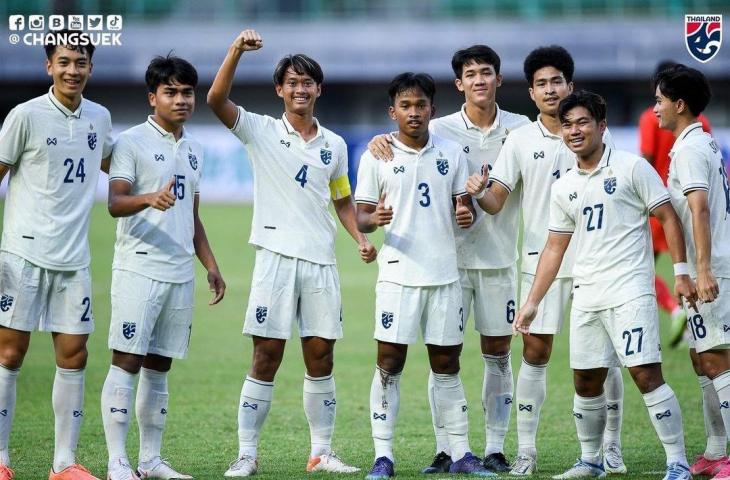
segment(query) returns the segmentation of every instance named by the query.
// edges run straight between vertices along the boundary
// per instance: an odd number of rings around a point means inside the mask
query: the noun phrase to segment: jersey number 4
[[[80,178],[80,183],[84,183],[85,177],[84,158],[80,158],[78,164],[75,165],[74,159],[68,158],[64,160],[63,165],[68,168],[67,172],[64,178],[64,183],[74,183],[74,178]]]

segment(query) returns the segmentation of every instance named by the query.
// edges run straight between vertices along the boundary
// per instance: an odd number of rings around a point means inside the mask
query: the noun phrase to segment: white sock
[[[621,369],[618,367],[608,368],[607,376],[604,385],[604,390],[606,399],[607,417],[605,430],[603,436],[603,445],[616,444],[621,448],[621,434],[623,407],[624,386]]]
[[[398,412],[400,399],[399,382],[402,374],[391,374],[376,367],[370,391],[370,419],[375,451],[375,458],[386,457],[395,462],[392,448],[395,425]]]
[[[726,431],[720,411],[720,404],[717,392],[713,383],[708,377],[703,375],[698,377],[699,383],[702,391],[704,423],[707,437],[706,449],[703,455],[706,459],[715,460],[726,456],[726,452],[727,440]]]
[[[9,454],[9,438],[13,420],[16,401],[16,385],[19,369],[10,369],[0,364],[0,465],[10,465]]]
[[[270,408],[273,394],[273,382],[268,382],[260,380],[247,376],[242,387],[239,404],[238,421],[239,451],[239,457],[246,455],[257,458],[257,446],[259,434]]]
[[[75,454],[84,413],[83,409],[84,397],[84,381],[85,373],[84,369],[64,369],[57,366],[53,385],[52,396],[52,402],[55,419],[55,442],[53,466],[53,470],[57,473],[75,463]]]
[[[466,453],[471,451],[468,436],[468,419],[467,404],[462,383],[458,374],[445,374],[433,373],[434,385],[434,399],[445,429],[448,435],[451,454],[454,461],[462,459]]]
[[[512,403],[513,387],[513,378],[510,353],[505,355],[497,356],[482,354],[485,362],[482,395],[482,403],[485,419],[485,430],[486,438],[485,457],[493,453],[502,453],[504,449],[504,442],[508,429]]]
[[[537,366],[529,364],[523,359],[518,376],[516,391],[517,403],[517,423],[518,445],[518,455],[536,456],[536,437],[539,420],[540,412],[546,396],[546,382],[547,364]]]
[[[167,378],[168,372],[162,372],[142,367],[140,374],[135,407],[140,439],[139,452],[139,464],[145,468],[150,467],[149,462],[161,456],[161,444],[167,416],[168,406],[168,396]]]
[[[450,456],[451,452],[448,440],[448,435],[444,427],[441,416],[438,410],[434,397],[434,390],[435,388],[433,376],[433,372],[429,369],[428,388],[428,396],[432,417],[432,421],[436,442],[436,453],[443,452]]]
[[[309,424],[311,444],[310,457],[315,457],[331,453],[331,442],[334,430],[336,414],[335,382],[332,374],[324,377],[311,377],[305,374],[303,388],[303,402],[305,414]]]
[[[667,465],[677,462],[688,467],[685,450],[682,416],[679,404],[673,391],[666,383],[652,391],[643,395],[644,401],[648,409],[651,421],[664,448],[667,456]]]
[[[719,411],[723,421],[723,425],[726,432],[730,431],[730,370],[728,370],[715,377],[712,381],[715,391],[716,391],[719,403]]]
[[[605,393],[595,397],[582,397],[577,394],[574,397],[574,406],[573,413],[575,420],[577,436],[581,446],[581,459],[586,462],[598,465],[602,463],[601,456],[601,450],[603,442],[603,434],[606,427],[608,413],[606,407],[606,397]]]
[[[126,446],[126,441],[132,410],[134,387],[136,375],[127,372],[121,368],[111,365],[102,390],[101,403],[102,417],[110,464],[121,458],[127,459]]]

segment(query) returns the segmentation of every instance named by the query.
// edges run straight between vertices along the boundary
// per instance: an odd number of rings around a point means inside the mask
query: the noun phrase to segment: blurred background
[[[388,80],[402,71],[424,71],[434,76],[438,83],[436,98],[437,116],[459,110],[463,100],[454,86],[450,62],[453,51],[479,42],[493,47],[501,57],[504,82],[496,95],[500,108],[534,117],[538,112],[530,99],[522,69],[523,58],[536,46],[558,44],[570,50],[576,63],[574,85],[603,94],[609,105],[609,126],[619,148],[638,152],[637,122],[642,111],[653,104],[651,77],[659,61],[674,60],[702,70],[711,80],[714,96],[706,114],[727,161],[730,156],[730,46],[724,45],[713,60],[703,65],[690,57],[684,43],[684,14],[724,14],[729,21],[730,0],[537,0],[515,1],[493,0],[244,0],[5,0],[0,3],[0,15],[117,14],[123,15],[122,46],[100,47],[94,57],[94,71],[84,96],[105,105],[111,111],[116,133],[142,121],[150,111],[143,79],[147,64],[153,55],[164,55],[171,51],[193,63],[200,74],[197,109],[189,128],[205,145],[203,200],[227,202],[249,201],[252,190],[251,172],[243,147],[213,116],[205,104],[205,94],[230,43],[243,28],[256,28],[264,39],[264,49],[244,56],[238,68],[232,99],[249,110],[278,117],[284,108],[273,89],[271,75],[278,58],[289,53],[305,52],[320,62],[326,77],[315,114],[323,124],[346,138],[350,151],[350,174],[354,177],[359,157],[371,135],[394,129],[386,116]],[[9,44],[7,22],[2,21],[0,47],[0,120],[17,104],[45,92],[49,85],[43,48]],[[106,178],[100,180],[99,198],[106,196]]]

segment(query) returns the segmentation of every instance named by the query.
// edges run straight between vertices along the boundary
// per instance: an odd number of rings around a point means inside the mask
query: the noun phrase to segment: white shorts
[[[659,333],[659,318],[655,295],[643,295],[620,306],[599,311],[587,312],[572,307],[570,325],[570,364],[572,369],[583,369],[606,368],[620,366],[631,367],[661,362],[661,349]]]
[[[112,273],[111,300],[111,318],[108,344],[110,349],[122,352],[140,355],[154,354],[166,357],[180,359],[186,357],[191,334],[194,297],[194,280],[183,283],[174,283],[158,281],[134,272],[114,269]]]
[[[89,334],[95,330],[91,304],[91,280],[88,268],[72,271],[62,271],[50,270],[36,266],[23,258],[3,250],[0,254],[0,325],[17,330],[31,332],[35,330],[78,335]]]
[[[483,336],[495,337],[512,335],[512,325],[515,320],[517,291],[516,278],[516,265],[501,269],[459,269],[464,315],[467,320],[473,304],[475,324],[475,330]]]
[[[269,338],[286,339],[291,338],[293,323],[297,323],[300,337],[308,337],[312,336],[329,339],[339,339],[343,336],[340,285],[336,265],[317,264],[296,258],[289,257],[261,248],[256,250],[256,256],[249,301],[243,331],[245,335]]]
[[[376,286],[375,340],[399,344],[411,344],[416,342],[420,330],[425,344],[444,346],[459,345],[463,343],[466,316],[461,303],[461,289],[458,281],[446,285],[418,287],[411,287],[389,282],[378,282]]]
[[[556,278],[551,285],[543,299],[538,306],[538,311],[536,317],[530,326],[530,333],[541,334],[559,334],[562,328],[567,312],[567,306],[572,294],[573,282],[572,278]],[[527,273],[523,273],[521,284],[521,306],[525,302],[532,286],[535,276]]]
[[[689,340],[690,348],[694,348],[699,353],[714,349],[730,349],[730,279],[718,277],[719,295],[712,303],[698,303],[698,313],[684,301],[684,306],[687,317],[687,323],[691,336]]]

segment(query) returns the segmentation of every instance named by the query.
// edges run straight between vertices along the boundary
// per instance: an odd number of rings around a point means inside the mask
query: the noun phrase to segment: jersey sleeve
[[[2,125],[2,129],[0,129],[0,163],[10,166],[14,166],[25,149],[29,128],[27,116],[23,114],[22,110],[16,107],[10,111]]]
[[[136,165],[135,156],[133,148],[133,143],[123,136],[118,139],[112,153],[109,175],[109,181],[118,180],[124,180],[130,183],[134,184],[136,177]]]
[[[560,234],[572,234],[575,230],[575,221],[568,213],[561,200],[560,195],[560,188],[554,188],[558,184],[553,184],[551,189],[549,211],[549,224],[548,228],[549,232]]]
[[[658,174],[648,162],[639,160],[634,163],[632,174],[632,181],[636,192],[644,204],[650,212],[659,206],[670,201],[670,195]]]
[[[202,147],[200,150],[200,157],[198,160],[198,173],[194,190],[195,195],[200,195],[200,187],[202,180],[203,175],[204,157],[204,153]]]
[[[111,116],[107,110],[105,117],[106,123],[106,131],[103,139],[102,152],[102,159],[109,157],[113,153],[114,142],[112,136],[112,125]]]
[[[675,168],[676,176],[681,186],[682,191],[685,195],[694,190],[709,190],[710,178],[710,168],[708,163],[704,157],[695,150],[690,148],[684,148],[677,151],[672,160]]]
[[[457,166],[453,180],[452,189],[452,196],[460,196],[466,194],[466,190],[465,188],[468,177],[468,165],[467,160],[463,153],[460,152],[456,158]]]
[[[335,168],[332,172],[329,185],[331,197],[334,200],[345,198],[351,195],[351,188],[348,175],[348,156],[347,147],[344,140],[339,140],[337,151],[335,153],[337,157]]]
[[[656,129],[659,127],[655,116],[654,118],[653,112],[646,111],[640,116],[639,127],[639,150],[642,155],[654,157],[656,149]]]
[[[508,135],[494,164],[493,169],[490,174],[490,180],[499,184],[506,189],[510,193],[514,190],[521,179],[521,170],[517,153],[517,146],[515,143],[513,135]]]
[[[359,163],[355,199],[356,203],[366,203],[376,205],[380,198],[380,184],[378,176],[378,161],[374,159],[370,153],[366,151],[362,156]]]
[[[234,125],[230,130],[244,144],[250,143],[259,133],[265,127],[266,123],[265,116],[246,111],[243,107],[238,106],[238,116]]]

